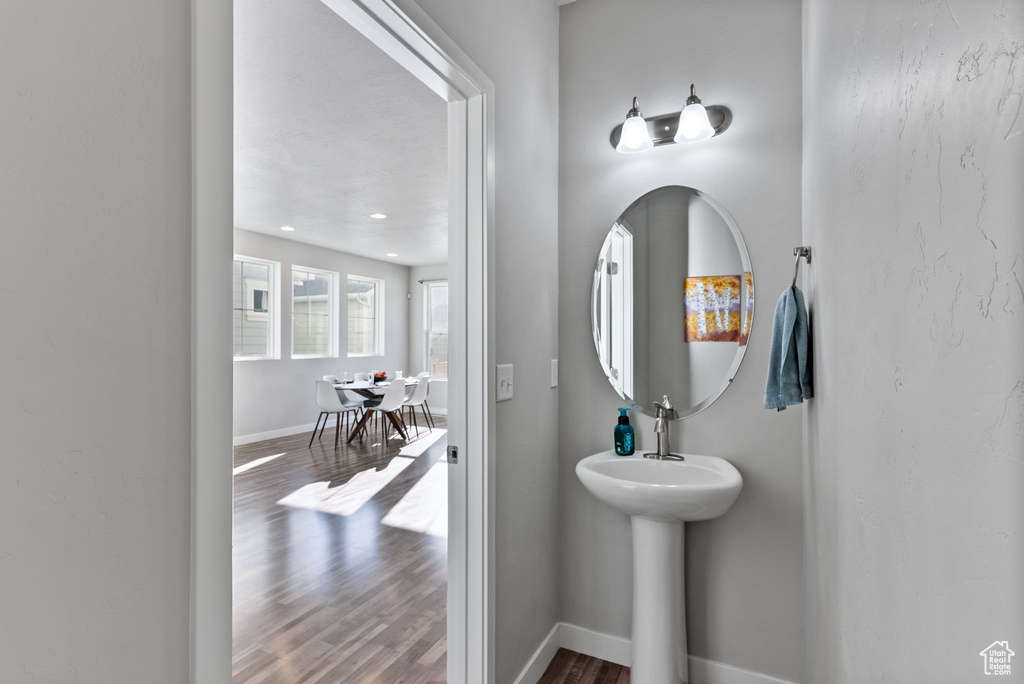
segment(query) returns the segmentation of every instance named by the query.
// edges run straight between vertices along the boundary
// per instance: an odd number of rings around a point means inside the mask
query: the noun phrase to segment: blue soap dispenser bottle
[[[614,439],[615,453],[620,456],[628,456],[634,454],[635,449],[634,442],[634,432],[633,428],[630,424],[627,412],[632,408],[619,408],[620,414],[617,425],[614,430]]]

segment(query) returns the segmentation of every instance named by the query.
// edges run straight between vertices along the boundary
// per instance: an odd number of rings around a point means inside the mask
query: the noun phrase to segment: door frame
[[[450,306],[462,315],[454,316],[450,333],[449,443],[459,447],[459,463],[449,468],[448,641],[447,677],[450,684],[489,683],[494,681],[494,436],[489,367],[494,356],[493,276],[494,146],[493,84],[413,0],[321,0],[448,102],[449,179],[449,258]],[[233,251],[233,0],[192,0],[192,54],[193,144],[192,369],[191,680],[193,684],[231,684],[232,372],[230,310],[230,263]]]

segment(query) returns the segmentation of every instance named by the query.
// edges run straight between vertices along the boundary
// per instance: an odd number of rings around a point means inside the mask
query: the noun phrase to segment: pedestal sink
[[[685,455],[682,461],[648,459],[639,454],[623,457],[609,451],[587,457],[577,464],[576,472],[583,485],[599,500],[620,512],[631,515],[634,551],[633,613],[631,683],[636,684],[677,684],[688,682],[683,580],[683,522],[715,518],[725,513],[737,498],[742,487],[742,476],[727,460],[711,456]]]

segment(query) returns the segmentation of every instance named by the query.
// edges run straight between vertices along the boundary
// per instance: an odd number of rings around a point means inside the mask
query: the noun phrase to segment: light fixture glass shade
[[[629,112],[623,124],[616,150],[621,153],[637,153],[652,148],[653,143],[648,130],[646,122],[639,110],[637,98],[633,99],[633,107]]]
[[[706,140],[715,135],[715,129],[711,126],[707,112],[704,106],[699,103],[688,104],[683,110],[680,115],[677,131],[673,139],[677,143],[691,143]]]

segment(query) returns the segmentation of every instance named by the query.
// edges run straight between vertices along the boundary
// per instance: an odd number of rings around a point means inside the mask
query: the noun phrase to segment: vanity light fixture
[[[673,140],[677,143],[690,143],[702,141],[713,137],[716,132],[710,122],[706,108],[702,105],[701,100],[696,96],[694,84],[691,84],[690,95],[686,101],[686,105],[680,114],[678,128]]]
[[[654,146],[646,122],[639,109],[638,99],[634,96],[632,107],[627,114],[621,128],[621,133],[615,149],[621,153],[636,153],[644,151]]]
[[[690,94],[682,111],[653,117],[645,119],[640,115],[637,98],[634,98],[633,105],[624,123],[614,128],[610,140],[612,145],[617,151],[625,153],[635,153],[658,146],[680,143],[690,143],[702,141],[721,134],[728,128],[732,120],[732,113],[727,107],[716,105],[704,106],[695,93],[695,86],[691,83]]]

